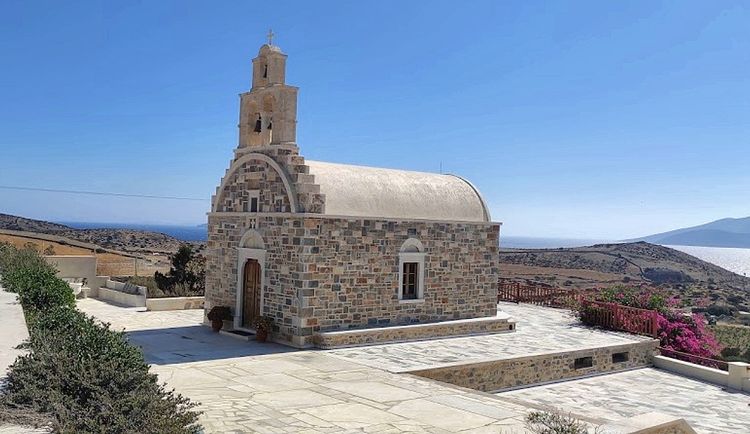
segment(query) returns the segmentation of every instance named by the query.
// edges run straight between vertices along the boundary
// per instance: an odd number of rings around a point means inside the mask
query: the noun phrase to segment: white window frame
[[[399,303],[419,303],[424,302],[424,287],[425,265],[425,258],[426,254],[422,245],[417,239],[410,238],[403,244],[399,253],[399,272],[398,295]],[[417,293],[415,299],[403,299],[404,267],[404,263],[417,263]]]

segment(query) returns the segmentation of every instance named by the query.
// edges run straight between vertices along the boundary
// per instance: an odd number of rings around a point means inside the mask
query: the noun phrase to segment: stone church
[[[212,201],[212,208],[208,216],[208,254],[206,276],[206,312],[214,306],[228,306],[233,313],[233,329],[253,333],[253,320],[262,315],[273,320],[272,340],[298,347],[311,346],[328,333],[375,330],[400,330],[395,338],[409,339],[413,324],[456,324],[449,333],[460,333],[469,318],[493,319],[496,315],[498,271],[499,223],[492,223],[488,207],[476,187],[460,176],[389,169],[306,160],[296,142],[298,88],[285,84],[286,54],[270,43],[262,46],[252,64],[252,88],[240,95],[239,144]],[[504,324],[500,328],[512,330],[512,325]]]

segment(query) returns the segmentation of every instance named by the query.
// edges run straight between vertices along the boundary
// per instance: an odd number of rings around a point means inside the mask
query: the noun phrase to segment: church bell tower
[[[293,144],[296,140],[297,87],[285,85],[285,69],[287,55],[282,52],[280,48],[272,44],[273,33],[269,30],[268,43],[261,47],[257,56],[253,61],[252,87],[249,92],[241,94],[239,130],[239,148],[263,147],[275,144]]]

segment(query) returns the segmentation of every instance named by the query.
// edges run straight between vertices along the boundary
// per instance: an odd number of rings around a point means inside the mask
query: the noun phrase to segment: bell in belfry
[[[269,122],[267,128],[268,130],[272,130],[272,126],[273,120],[271,119],[273,118],[269,119]]]
[[[259,133],[261,132],[261,128],[262,122],[261,117],[259,114],[255,124],[254,131],[254,132]]]

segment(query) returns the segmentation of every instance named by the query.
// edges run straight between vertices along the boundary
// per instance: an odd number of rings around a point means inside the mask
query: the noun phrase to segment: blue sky
[[[229,162],[237,142],[238,94],[249,89],[250,65],[270,26],[277,35],[275,41],[289,56],[286,82],[300,87],[298,139],[303,155],[311,159],[428,171],[444,170],[466,176],[481,189],[506,235],[615,239],[637,236],[726,217],[750,216],[750,6],[744,1],[603,2],[599,1],[427,1],[329,2],[166,1],[44,2],[5,0],[0,7],[0,185],[196,197],[203,202],[116,198],[0,190],[0,212],[53,220],[197,224],[204,221],[210,197]]]

